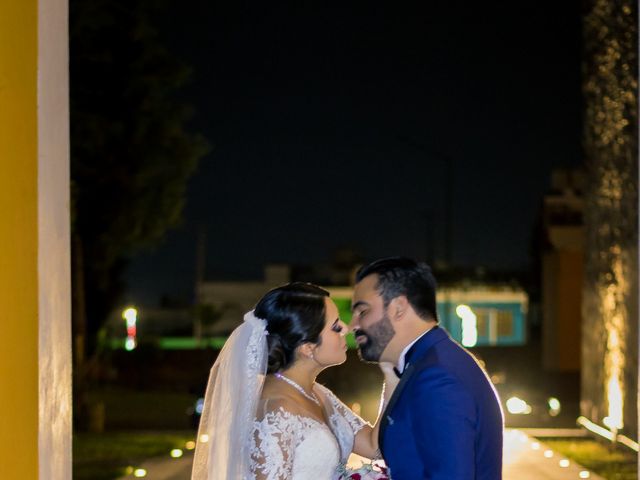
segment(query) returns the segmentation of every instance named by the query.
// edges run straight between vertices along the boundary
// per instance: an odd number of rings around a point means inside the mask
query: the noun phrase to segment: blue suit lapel
[[[448,338],[450,338],[447,332],[436,325],[414,344],[405,357],[405,363],[407,366],[417,361],[424,356],[429,349],[438,342]]]
[[[433,345],[450,337],[447,333],[436,325],[414,344],[405,357],[406,365],[400,381],[382,415],[378,438],[378,442],[380,451],[384,457],[383,446],[384,433],[388,425],[394,423],[390,415],[402,392],[409,380],[415,372],[420,360]]]

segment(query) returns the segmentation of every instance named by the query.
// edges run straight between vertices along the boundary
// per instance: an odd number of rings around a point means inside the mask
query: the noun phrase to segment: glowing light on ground
[[[187,441],[185,445],[185,448],[188,450],[194,450],[196,446],[196,443],[193,441]]]
[[[513,397],[509,398],[506,402],[507,409],[509,413],[518,415],[523,414],[523,415],[530,414],[532,410],[530,405],[527,404],[527,402],[518,397]]]
[[[147,473],[148,472],[144,469],[140,468],[134,471],[134,476],[138,478],[146,477]]]
[[[558,399],[554,397],[550,397],[548,400],[549,414],[550,415],[554,417],[558,415],[561,411],[561,403]]]
[[[172,451],[171,449],[170,456],[173,458],[179,458],[183,456],[183,451],[180,449],[173,449]]]

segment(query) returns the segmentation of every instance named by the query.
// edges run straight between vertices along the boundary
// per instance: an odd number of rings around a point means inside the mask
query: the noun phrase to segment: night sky
[[[444,256],[446,157],[452,162],[453,264],[460,266],[483,265],[492,269],[522,269],[530,263],[530,244],[534,223],[553,168],[578,166],[582,163],[580,66],[581,44],[580,1],[499,2],[421,1],[420,7],[388,2],[380,8],[369,2],[356,6],[303,2],[287,6],[273,2],[198,2],[185,0],[170,7],[157,26],[169,49],[194,68],[193,80],[182,95],[197,111],[190,127],[206,136],[214,147],[190,182],[184,221],[155,251],[134,257],[127,278],[132,302],[155,303],[161,293],[189,296],[193,290],[197,229],[206,230],[207,278],[260,278],[265,262],[308,264],[328,261],[336,248],[351,247],[366,258],[400,254],[424,259],[431,247],[438,258]]]

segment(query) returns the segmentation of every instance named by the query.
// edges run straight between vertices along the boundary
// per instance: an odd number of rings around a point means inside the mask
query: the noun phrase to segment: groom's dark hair
[[[401,295],[405,296],[416,313],[423,319],[438,322],[436,303],[436,282],[430,267],[425,263],[419,262],[403,257],[390,257],[377,260],[360,268],[356,274],[356,283],[375,273],[378,278],[376,289],[382,297],[385,309],[393,299]]]
[[[254,311],[255,316],[265,320],[267,324],[267,330],[268,360],[267,373],[274,373],[285,369],[291,365],[295,359],[295,351],[298,346],[304,343],[309,342],[317,344],[321,343],[320,335],[325,325],[325,297],[330,296],[328,291],[309,283],[295,282],[274,289],[268,292],[257,304]]]

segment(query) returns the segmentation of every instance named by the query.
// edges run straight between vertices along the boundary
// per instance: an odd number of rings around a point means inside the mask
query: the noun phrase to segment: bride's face
[[[347,347],[345,335],[346,336],[348,329],[345,323],[340,320],[338,309],[335,304],[330,298],[325,297],[325,325],[320,335],[321,341],[319,345],[315,347],[313,355],[315,360],[320,364],[324,366],[328,366],[340,364],[346,362],[346,355]]]

